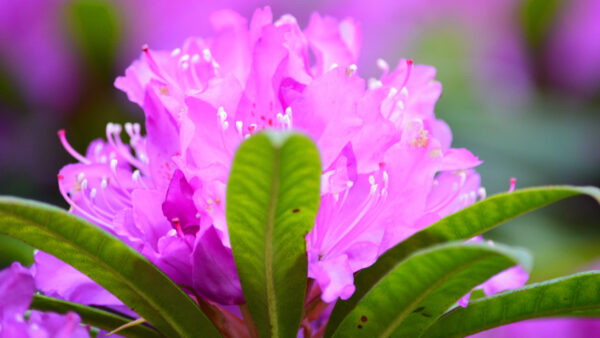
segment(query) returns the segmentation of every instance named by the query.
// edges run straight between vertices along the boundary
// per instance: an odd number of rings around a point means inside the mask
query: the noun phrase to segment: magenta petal
[[[161,104],[157,94],[152,91],[146,91],[143,107],[146,114],[146,127],[148,131],[147,146],[150,173],[155,185],[159,188],[165,188],[168,184],[173,173],[175,167],[172,162],[172,157],[180,152],[180,148],[178,143],[173,141],[178,140],[178,130],[177,125],[168,111]]]
[[[432,136],[436,138],[440,143],[443,152],[446,152],[450,148],[452,140],[452,133],[450,128],[447,123],[441,120],[436,119],[426,120],[427,129],[431,132]]]
[[[314,278],[318,282],[322,292],[321,296],[322,300],[329,303],[334,301],[338,298],[347,299],[352,295],[355,290],[353,272],[349,264],[347,256],[343,255],[327,260],[318,262],[309,266],[309,277]]]
[[[469,150],[462,148],[452,148],[444,152],[443,157],[441,171],[446,171],[464,169],[468,169],[472,168],[481,164],[483,162],[479,158],[473,155]]]
[[[192,248],[194,238],[191,234],[180,237],[174,230],[159,240],[158,245],[158,253],[146,253],[149,259],[154,263],[172,279],[175,283],[189,288],[192,284],[192,278],[191,274],[192,266],[191,260]]]
[[[8,268],[0,271],[0,320],[4,318],[11,318],[18,314],[22,314],[28,309],[35,291],[35,287],[34,280],[30,271],[22,266],[19,262],[15,262]]]
[[[316,70],[318,74],[322,74],[331,68],[335,63],[344,69],[351,64],[355,64],[358,58],[358,54],[362,41],[362,33],[358,24],[351,19],[347,19],[341,22],[331,17],[321,17],[317,12],[311,16],[309,24],[304,32],[315,52],[317,60]]]
[[[323,167],[328,167],[350,140],[360,129],[361,120],[358,116],[357,107],[358,98],[363,95],[364,81],[354,76],[348,77],[343,69],[334,69],[315,80],[307,87],[299,99],[291,105],[294,116],[294,126],[310,135],[317,143],[321,152]]]
[[[547,319],[528,320],[514,323],[478,333],[468,337],[473,338],[502,338],[506,337],[517,338],[530,338],[534,337],[555,338],[597,338],[600,331],[600,320],[596,319],[572,318],[574,319],[556,318],[549,318]]]
[[[69,265],[46,253],[39,251],[35,255],[34,273],[36,286],[46,295],[84,304],[89,305],[105,305],[110,306],[123,305],[118,299],[88,277]]]
[[[166,195],[165,200],[162,205],[162,209],[165,216],[173,225],[178,231],[184,231],[182,233],[194,235],[199,229],[199,217],[197,217],[198,211],[195,206],[193,200],[194,191],[180,170],[176,170],[174,173]],[[181,229],[177,229],[177,227],[181,227]]]
[[[78,314],[73,312],[69,312],[63,315],[55,313],[35,311],[32,311],[28,322],[30,325],[29,331],[30,337],[58,337],[81,338],[85,338],[89,337],[88,328],[81,326],[81,320]],[[46,334],[41,336],[40,331]]]
[[[211,41],[210,50],[215,59],[224,71],[232,74],[237,78],[240,83],[246,83],[250,68],[251,56],[249,48],[249,39],[247,30],[247,20],[234,11],[228,10],[221,10],[215,12],[210,15],[210,21],[216,34],[214,39]]]
[[[222,304],[240,304],[244,302],[241,285],[237,276],[236,268],[231,249],[224,246],[217,230],[213,227],[209,227],[200,238],[197,239],[192,256],[193,264],[192,263],[193,284],[194,288],[199,294]]]
[[[361,269],[365,268],[375,263],[378,256],[379,243],[381,242],[380,236],[373,236],[378,239],[371,241],[364,241],[358,242],[354,244],[349,248],[345,252],[348,258],[348,262],[353,272]]]
[[[486,295],[490,296],[499,292],[503,291],[517,288],[522,287],[526,283],[529,278],[529,273],[520,266],[515,266],[497,274],[490,279],[482,285],[483,290]]]
[[[135,223],[143,234],[144,242],[156,251],[159,239],[167,234],[172,228],[170,223],[164,215],[162,211],[162,204],[164,200],[164,194],[155,190],[148,190],[138,189],[133,191],[132,195],[133,213],[133,218]]]
[[[124,76],[117,77],[114,83],[115,87],[123,91],[127,94],[129,100],[136,103],[141,106],[143,104],[145,92],[145,86],[152,76],[151,72],[146,63],[139,60],[133,63],[130,67],[128,67]]]
[[[472,292],[471,291],[457,301],[458,305],[462,307],[467,307],[468,303],[469,303],[470,297]]]
[[[0,338],[26,337],[30,336],[30,328],[27,322],[23,318],[22,314],[18,314],[16,318],[8,318],[0,321],[0,325],[2,325],[0,333]]]

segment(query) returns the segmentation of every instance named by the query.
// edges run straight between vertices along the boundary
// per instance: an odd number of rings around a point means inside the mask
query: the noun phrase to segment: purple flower
[[[80,325],[80,319],[77,314],[70,312],[64,315],[53,313],[40,312],[35,310],[31,311],[27,320],[24,316],[30,305],[35,291],[35,286],[34,279],[30,271],[22,266],[16,261],[7,269],[0,271],[0,338],[19,337],[89,337],[88,330]]]
[[[70,147],[62,130],[59,135],[65,147],[80,163],[64,166],[59,175],[59,188],[73,211],[117,236],[150,259],[185,289],[222,304],[238,304],[244,301],[231,252],[225,216],[225,189],[232,159],[237,146],[246,138],[263,129],[292,129],[304,132],[315,140],[320,151],[323,167],[320,210],[313,230],[306,236],[310,278],[315,279],[325,302],[349,298],[354,291],[353,273],[370,265],[387,249],[439,219],[483,197],[478,174],[472,168],[482,163],[466,149],[451,148],[452,135],[448,126],[434,116],[434,106],[442,90],[433,69],[402,58],[393,69],[383,60],[377,61],[383,75],[367,82],[358,76],[356,62],[362,39],[360,27],[351,19],[339,20],[314,14],[305,30],[301,30],[293,17],[286,15],[273,23],[269,7],[256,10],[250,22],[234,12],[226,10],[213,13],[210,20],[216,33],[211,38],[191,38],[172,51],[155,51],[145,47],[141,55],[114,84],[145,110],[147,135],[143,137],[139,124],[125,124],[124,129],[130,140],[127,144],[120,139],[123,126],[112,124],[107,125],[107,141],[95,140],[83,156]],[[66,298],[76,286],[53,287],[50,282],[44,287],[51,288]]]
[[[570,338],[588,338],[597,337],[600,330],[600,320],[594,319],[568,319],[558,318],[556,319],[546,319],[528,320],[507,325],[489,330],[470,336],[468,337],[477,338],[500,338],[504,337],[525,338],[535,337]]]
[[[557,24],[550,33],[550,38],[545,50],[547,73],[552,80],[565,88],[575,92],[590,95],[596,94],[600,88],[600,41],[598,37],[600,33],[600,0],[577,0],[564,3],[560,11]]]
[[[36,0],[27,0],[23,1],[1,1],[0,6],[0,59],[4,66],[5,70],[13,72],[13,76],[21,82],[16,84],[25,92],[28,101],[42,106],[63,109],[73,100],[77,91],[76,83],[77,77],[74,56],[70,49],[69,42],[63,35],[59,12],[63,9],[65,1],[59,0],[40,1]],[[45,62],[39,62],[41,57]]]

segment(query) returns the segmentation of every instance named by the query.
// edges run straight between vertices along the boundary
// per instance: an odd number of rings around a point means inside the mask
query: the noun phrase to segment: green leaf
[[[375,264],[370,267],[359,272],[355,278],[356,291],[350,299],[337,302],[329,320],[328,329],[334,330],[339,325],[346,315],[352,311],[367,292],[378,282],[394,269],[397,263],[417,250],[436,244],[451,241],[468,239],[481,234],[504,222],[522,214],[566,198],[581,194],[588,194],[600,202],[600,189],[593,187],[554,186],[517,190],[511,193],[505,193],[497,194],[448,216],[415,234],[404,241],[398,244],[379,257]]]
[[[234,159],[227,189],[226,213],[233,254],[247,304],[260,336],[265,337],[295,337],[299,329],[307,280],[307,265],[305,235],[311,230],[319,207],[321,166],[317,149],[311,140],[299,134],[266,132],[258,134],[245,141],[239,148]]]
[[[391,336],[418,337],[440,316],[458,300],[476,286],[498,273],[517,264],[529,265],[530,261],[528,254],[521,250],[512,249],[499,245],[490,246],[482,244],[455,242],[440,245],[420,251],[402,261],[374,286],[345,318],[338,327],[327,327],[326,336],[345,337],[361,336],[366,337],[387,337]]]
[[[54,298],[41,295],[35,295],[30,308],[35,310],[55,312],[63,314],[69,312],[75,312],[80,316],[83,323],[108,331],[115,329],[132,321],[131,318],[125,317],[95,308]],[[162,337],[159,333],[151,327],[144,325],[139,325],[120,331],[119,335],[126,337],[138,338],[153,337]]]
[[[533,49],[539,49],[551,34],[550,29],[552,26],[557,24],[556,19],[563,9],[565,10],[569,3],[561,0],[527,0],[522,3],[520,10],[520,16],[523,34]]]
[[[99,0],[81,0],[67,3],[66,5],[63,21],[66,25],[65,29],[72,39],[74,44],[77,48],[96,76],[106,76],[106,74],[111,74],[111,70],[115,57],[117,51],[123,35],[121,33],[121,23],[122,19],[118,10],[113,3]]]
[[[529,319],[548,317],[587,317],[600,315],[600,271],[591,271],[534,284],[471,302],[466,308],[457,308],[444,316],[427,331],[426,337],[462,337],[503,325]]]
[[[98,283],[159,330],[162,334],[172,337],[187,337],[201,334],[208,337],[219,336],[218,331],[206,317],[192,299],[188,296],[162,272],[143,256],[112,235],[90,223],[61,209],[43,203],[10,197],[0,197],[0,233],[13,237],[54,256],[69,264]]]

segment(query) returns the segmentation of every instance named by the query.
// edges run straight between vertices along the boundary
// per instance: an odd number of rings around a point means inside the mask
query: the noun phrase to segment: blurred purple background
[[[600,185],[600,0],[402,0],[290,1],[224,0],[216,2],[200,1],[132,0],[122,1],[80,0],[0,0],[0,193],[29,197],[64,206],[57,189],[56,174],[62,166],[72,161],[63,150],[55,133],[64,127],[71,143],[82,152],[92,139],[102,136],[107,122],[142,121],[142,113],[113,87],[114,78],[141,54],[141,45],[147,43],[154,49],[174,49],[191,35],[211,35],[208,15],[216,9],[231,8],[249,17],[257,6],[271,5],[275,17],[290,13],[304,28],[312,12],[341,17],[352,16],[360,22],[363,30],[363,47],[357,71],[366,78],[380,75],[375,60],[382,58],[392,65],[402,56],[435,66],[445,90],[435,112],[451,125],[456,145],[469,148],[485,162],[479,169],[488,194],[506,190],[510,177],[517,177],[519,187],[543,184],[573,184]],[[490,234],[494,239],[531,248],[536,259],[533,281],[577,271],[600,254],[600,212],[592,200],[577,198],[548,210],[537,212],[509,223]],[[13,241],[0,237],[0,266],[17,258],[26,263],[30,261],[30,250]]]

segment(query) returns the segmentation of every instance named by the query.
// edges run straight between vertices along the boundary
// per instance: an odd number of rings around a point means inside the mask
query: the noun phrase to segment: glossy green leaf
[[[75,312],[81,317],[82,323],[88,324],[94,327],[108,331],[115,329],[132,321],[133,319],[119,315],[96,308],[41,295],[35,295],[31,304],[30,308],[34,310],[45,311],[60,313]],[[146,325],[138,325],[118,332],[120,336],[136,338],[135,337],[143,338],[148,337],[162,337],[157,331]]]
[[[208,337],[219,336],[216,329],[190,297],[186,294],[163,273],[144,257],[115,237],[90,223],[61,209],[42,203],[18,198],[0,197],[0,233],[13,237],[62,260],[88,276],[106,289],[164,334],[170,337],[186,337],[200,335]]]
[[[255,135],[241,144],[235,156],[228,183],[226,213],[233,254],[248,308],[261,337],[295,337],[299,329],[307,280],[307,265],[305,236],[313,226],[320,200],[319,192],[321,168],[318,151],[311,140],[301,134],[268,132]]]
[[[530,285],[471,302],[466,308],[457,308],[444,316],[428,330],[425,336],[430,337],[462,337],[492,328],[523,320],[546,317],[587,317],[600,315],[600,271],[590,271]]]
[[[479,243],[469,243],[455,242],[435,246],[418,252],[402,261],[383,278],[365,295],[334,332],[335,327],[327,328],[326,336],[345,337],[387,337],[391,336],[418,337],[440,316],[458,300],[476,286],[498,273],[517,264],[530,265],[530,258],[526,252],[499,245],[491,246]]]
[[[549,186],[517,190],[511,193],[503,193],[492,196],[446,217],[398,244],[379,257],[375,264],[370,267],[359,272],[355,278],[356,291],[352,297],[345,301],[338,301],[333,311],[328,324],[332,330],[338,326],[344,318],[373,286],[393,269],[403,259],[418,250],[435,244],[457,240],[465,240],[481,234],[493,228],[502,223],[522,214],[572,196],[583,194],[589,195],[600,202],[600,189],[593,187]]]

